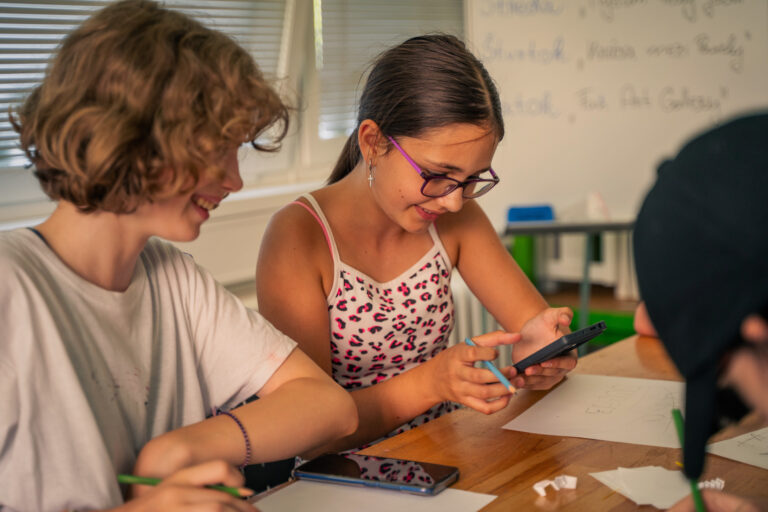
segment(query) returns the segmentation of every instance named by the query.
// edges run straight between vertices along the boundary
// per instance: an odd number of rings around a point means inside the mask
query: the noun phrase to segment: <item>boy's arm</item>
[[[299,349],[295,349],[261,389],[259,399],[231,411],[239,420],[246,432],[251,452],[249,463],[273,461],[296,455],[324,443],[349,434],[357,428],[357,412],[352,398]],[[182,468],[216,459],[222,459],[233,465],[240,465],[245,461],[246,449],[245,437],[237,422],[224,414],[164,434],[150,441],[142,450],[137,460],[135,474],[163,478]]]

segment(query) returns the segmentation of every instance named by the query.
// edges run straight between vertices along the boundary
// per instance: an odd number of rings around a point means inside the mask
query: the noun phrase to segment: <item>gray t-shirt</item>
[[[213,407],[228,408],[257,393],[294,348],[296,344],[224,289],[188,256],[167,243],[152,238],[141,254],[128,289],[123,292],[111,292],[82,279],[72,271],[29,229],[0,233],[0,509],[21,511],[108,508],[123,503],[115,475],[131,472],[138,452],[148,440],[165,432],[204,419]]]

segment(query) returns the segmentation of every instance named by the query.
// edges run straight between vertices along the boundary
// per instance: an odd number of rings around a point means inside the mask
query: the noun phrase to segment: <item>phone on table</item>
[[[513,365],[516,369],[518,373],[522,373],[528,367],[565,354],[584,343],[594,338],[603,332],[606,328],[606,324],[603,320],[599,322],[565,335]]]
[[[459,471],[457,467],[417,461],[369,456],[353,453],[351,454],[327,454],[306,462],[295,468],[292,473],[295,478],[309,480],[341,484],[372,487],[396,490],[422,495],[436,495],[458,479]]]

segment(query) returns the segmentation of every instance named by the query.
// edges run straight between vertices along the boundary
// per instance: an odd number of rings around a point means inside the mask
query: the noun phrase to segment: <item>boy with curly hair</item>
[[[248,141],[257,149],[273,150],[255,142],[272,125],[287,127],[288,111],[249,55],[230,38],[183,15],[146,0],[124,0],[100,10],[65,38],[41,85],[34,90],[12,119],[44,192],[59,203],[50,217],[36,227],[0,233],[0,480],[0,509],[29,511],[144,507],[171,511],[206,504],[218,510],[248,510],[250,505],[225,493],[207,488],[209,484],[243,485],[235,465],[287,458],[355,430],[357,421],[353,400],[287,338],[255,312],[246,308],[188,256],[157,237],[175,241],[193,241],[209,214],[228,194],[241,188],[236,148]],[[164,479],[158,487],[119,488],[116,474],[129,473]],[[228,410],[255,393],[261,400]],[[211,409],[227,411],[205,420]],[[127,490],[136,500],[124,502]]]

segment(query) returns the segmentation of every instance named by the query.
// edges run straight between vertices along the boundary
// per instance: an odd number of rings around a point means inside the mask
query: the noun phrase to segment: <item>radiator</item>
[[[501,329],[500,325],[473,294],[457,272],[454,272],[451,278],[451,285],[455,309],[455,319],[454,328],[449,339],[449,346],[462,341],[466,338]],[[498,366],[507,366],[511,364],[511,346],[502,346],[498,348],[499,355],[495,361]]]

